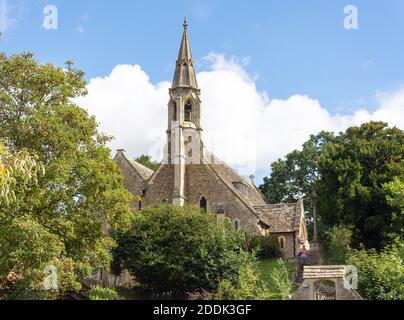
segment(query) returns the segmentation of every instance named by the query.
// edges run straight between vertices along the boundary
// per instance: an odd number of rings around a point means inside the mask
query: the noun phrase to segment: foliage
[[[258,257],[262,259],[280,257],[281,253],[278,239],[274,236],[270,236],[266,237],[257,235],[251,238],[248,242],[248,248],[251,252],[255,252]]]
[[[350,248],[350,245],[352,237],[352,228],[345,227],[341,227],[333,226],[327,233],[327,253],[328,259],[331,264],[344,264],[348,253]]]
[[[396,207],[399,213],[399,215],[403,215],[404,213],[404,175],[397,177],[392,181],[388,183],[384,184],[383,188],[387,195],[386,196],[387,201],[392,207]]]
[[[19,152],[11,152],[5,148],[5,146],[0,143],[0,205],[9,206],[14,201],[16,201],[16,193],[18,189],[22,189],[26,187],[30,184],[35,184],[37,181],[37,175],[41,173],[44,174],[44,167],[24,150]]]
[[[264,264],[261,260],[258,264],[249,264],[242,268],[237,283],[234,283],[229,280],[222,280],[219,285],[215,299],[220,300],[286,300],[293,291],[293,284],[291,278],[291,271],[287,262],[282,259],[267,259]],[[266,278],[267,274],[269,279]]]
[[[367,248],[380,248],[392,238],[401,233],[404,221],[404,217],[399,209],[389,204],[386,198],[386,189],[384,185],[404,175],[404,132],[397,128],[388,128],[386,123],[376,122],[370,122],[358,127],[351,127],[345,133],[341,133],[336,143],[326,145],[319,160],[319,171],[321,178],[318,182],[316,187],[319,198],[319,213],[322,223],[330,227],[337,225],[350,225],[354,226],[353,235],[353,245],[357,246],[363,242]]]
[[[113,271],[118,274],[125,268],[148,290],[153,294],[167,294],[182,293],[200,288],[210,291],[216,290],[220,278],[236,281],[241,268],[253,258],[242,249],[245,242],[244,234],[240,232],[234,232],[229,222],[217,224],[213,217],[192,206],[179,207],[168,204],[163,204],[154,208],[146,208],[134,216],[132,226],[129,231],[123,232],[117,235],[119,245],[114,251]]]
[[[404,246],[402,242],[398,240],[387,246],[380,253],[373,249],[366,249],[362,248],[357,250],[350,251],[347,259],[347,263],[356,267],[358,271],[358,290],[363,298],[373,300],[404,300],[404,272],[403,253]]]
[[[294,202],[308,196],[312,190],[315,182],[319,179],[317,161],[325,145],[329,142],[335,141],[335,136],[331,133],[323,131],[316,135],[312,135],[308,141],[304,143],[301,151],[296,150],[286,155],[285,159],[281,159],[271,164],[271,174],[270,178],[264,177],[264,184],[260,186],[260,189],[266,197],[270,203],[289,202]]]
[[[135,161],[152,170],[155,171],[158,169],[159,165],[159,163],[155,161],[152,160],[151,156],[147,155],[141,155],[141,156],[135,159]]]
[[[88,295],[90,300],[118,300],[119,296],[117,292],[111,289],[100,287],[102,286],[94,286],[89,290]]]
[[[16,286],[24,286],[28,290],[41,288],[43,279],[46,275],[43,270],[49,264],[59,265],[59,289],[56,294],[62,295],[65,291],[78,289],[80,280],[90,275],[94,268],[108,267],[110,251],[114,244],[105,234],[107,224],[113,229],[127,226],[132,211],[130,206],[131,194],[123,187],[121,174],[117,166],[110,158],[110,152],[106,147],[106,142],[111,138],[98,133],[96,120],[89,116],[87,112],[74,104],[74,99],[86,94],[86,84],[82,72],[74,69],[70,61],[65,69],[36,62],[30,53],[8,57],[4,54],[0,54],[0,136],[7,150],[18,156],[22,152],[32,155],[44,168],[43,174],[35,176],[33,171],[32,183],[24,184],[19,183],[28,174],[22,175],[10,185],[16,190],[12,206],[0,206],[0,237],[1,247],[0,279],[5,279],[8,273],[13,272],[20,277]],[[4,177],[4,163],[1,172]]]
[[[282,259],[277,259],[277,265],[270,274],[273,286],[270,288],[272,292],[280,296],[281,299],[287,299],[293,292],[293,282],[291,277],[291,273],[289,269],[286,261]]]
[[[260,278],[259,272],[254,266],[250,265],[245,265],[241,270],[236,282],[226,279],[221,281],[218,286],[217,292],[214,298],[217,300],[269,300],[272,296],[267,287]]]

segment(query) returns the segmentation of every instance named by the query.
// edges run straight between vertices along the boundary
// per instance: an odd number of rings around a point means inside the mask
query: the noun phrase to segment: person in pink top
[[[299,265],[301,270],[303,270],[303,267],[308,264],[309,251],[306,249],[305,245],[303,245],[298,256],[299,256]]]

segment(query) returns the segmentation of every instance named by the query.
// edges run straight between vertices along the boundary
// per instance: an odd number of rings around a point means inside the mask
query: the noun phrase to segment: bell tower
[[[187,201],[184,192],[184,183],[186,164],[198,164],[202,162],[203,156],[203,151],[201,139],[201,135],[202,129],[200,123],[200,92],[197,83],[188,34],[188,25],[186,17],[183,25],[184,29],[180,48],[176,64],[174,77],[171,89],[169,90],[170,98],[168,105],[168,119],[166,160],[169,164],[174,165],[174,181],[173,204],[182,206]]]

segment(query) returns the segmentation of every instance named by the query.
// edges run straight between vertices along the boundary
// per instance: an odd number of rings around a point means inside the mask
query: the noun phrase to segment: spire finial
[[[186,15],[184,21],[183,25],[184,29],[187,29],[188,25],[187,18]]]

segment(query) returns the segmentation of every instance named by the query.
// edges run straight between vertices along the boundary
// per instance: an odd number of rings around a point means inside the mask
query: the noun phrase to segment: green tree
[[[340,134],[337,142],[326,145],[319,160],[319,173],[321,177],[316,186],[319,197],[319,213],[322,223],[330,227],[337,225],[353,225],[353,245],[357,247],[359,243],[364,243],[366,247],[381,248],[383,244],[396,235],[400,235],[403,223],[403,216],[398,208],[389,204],[386,197],[386,189],[384,185],[404,175],[404,132],[397,128],[389,128],[386,123],[376,122],[370,122],[358,127],[349,128],[345,133]]]
[[[233,231],[230,223],[218,224],[212,215],[208,215],[197,208],[189,206],[179,207],[168,204],[163,204],[154,208],[146,208],[134,216],[131,229],[118,235],[118,246],[114,251],[114,273],[119,274],[122,270],[127,269],[143,287],[153,294],[180,294],[200,288],[212,291],[216,289],[220,279],[228,279],[236,282],[242,266],[251,260],[251,256],[243,250],[245,239],[243,233]]]
[[[326,244],[328,261],[332,264],[345,264],[347,255],[349,251],[352,237],[352,228],[344,227],[345,226],[339,227],[335,226],[328,230],[327,233]]]
[[[315,183],[319,178],[318,169],[318,160],[324,146],[329,142],[335,141],[336,137],[331,133],[324,131],[316,135],[312,135],[308,141],[304,143],[301,151],[296,150],[286,155],[285,159],[281,159],[271,164],[271,176],[264,178],[264,184],[260,186],[260,190],[266,197],[270,203],[289,202],[295,202],[309,195],[312,190]]]
[[[154,171],[159,167],[159,163],[155,161],[152,160],[151,156],[147,155],[141,155],[141,156],[135,159],[135,161],[150,169]]]
[[[43,175],[37,177],[37,184],[17,194],[13,206],[6,208],[0,207],[1,242],[2,258],[0,278],[4,279],[7,273],[14,271],[29,289],[39,288],[45,266],[51,262],[64,275],[60,275],[60,295],[66,290],[78,289],[80,281],[91,274],[95,267],[108,267],[110,251],[115,243],[105,234],[107,226],[114,229],[128,225],[131,212],[130,203],[132,196],[123,188],[121,175],[117,166],[110,158],[110,150],[105,146],[110,137],[98,133],[96,120],[72,102],[75,98],[86,94],[86,83],[83,78],[83,72],[73,69],[73,62],[67,62],[66,68],[61,68],[48,64],[40,64],[34,60],[31,53],[9,56],[0,53],[0,137],[8,149],[17,150],[26,150],[33,155],[43,164],[45,171]]]

